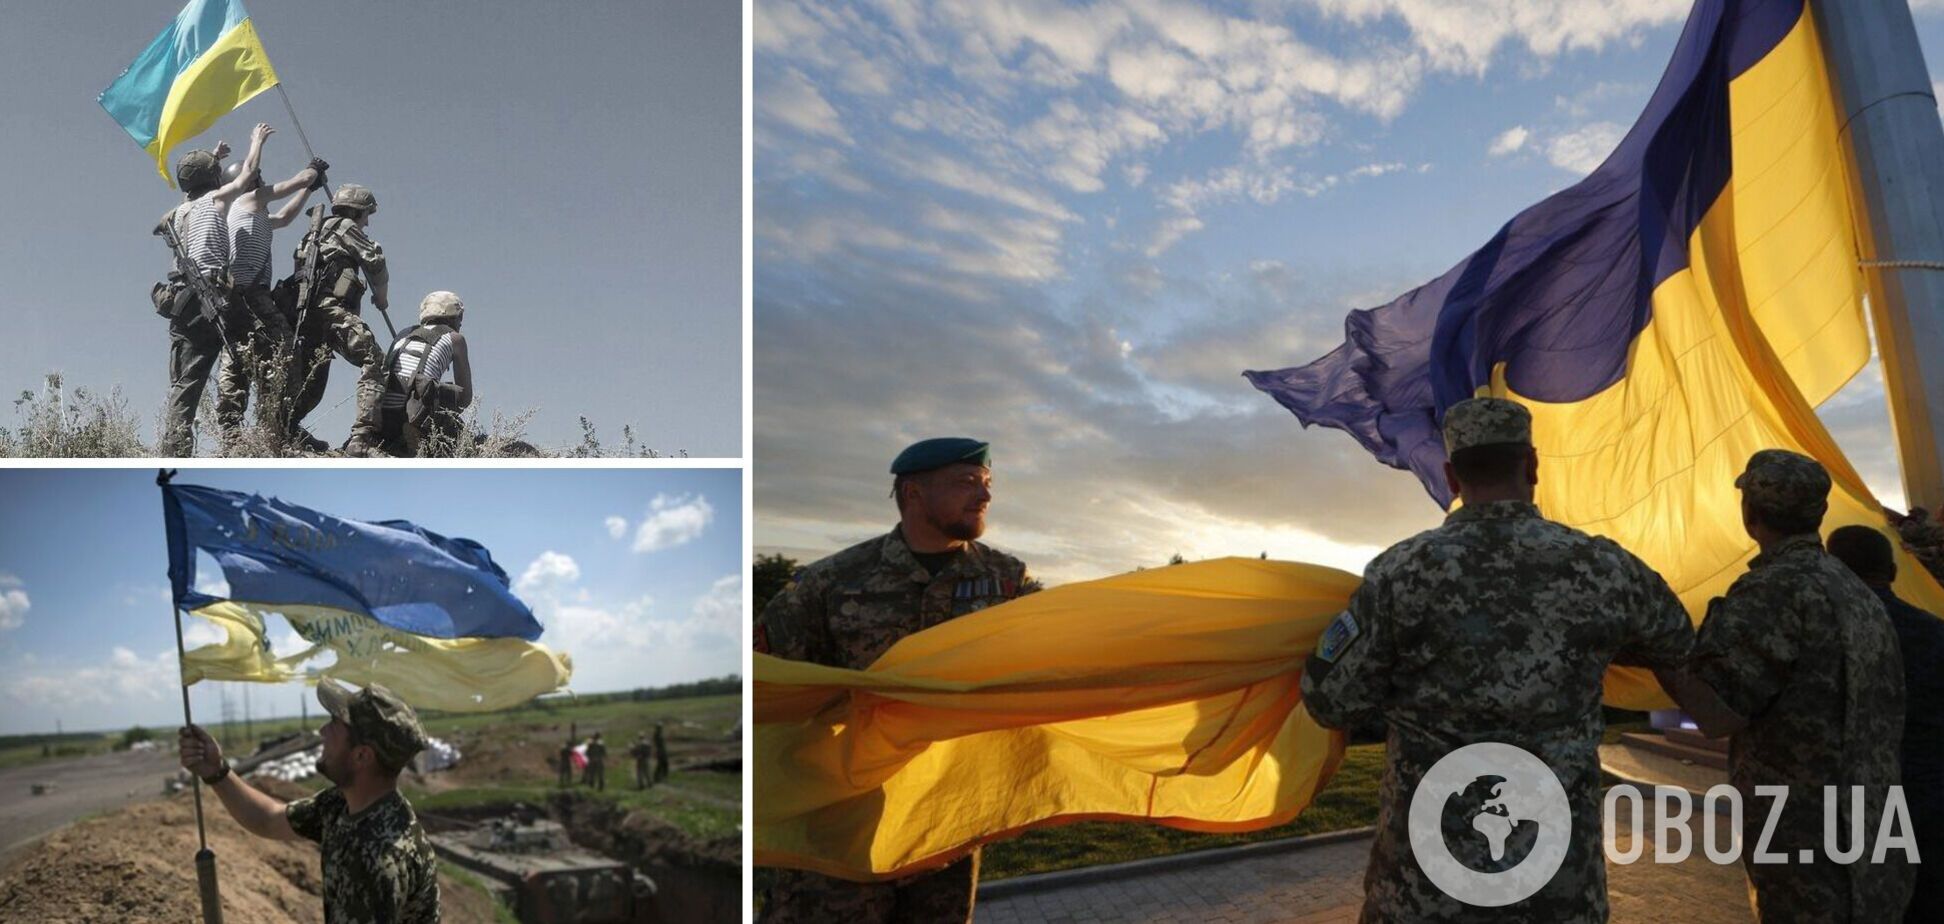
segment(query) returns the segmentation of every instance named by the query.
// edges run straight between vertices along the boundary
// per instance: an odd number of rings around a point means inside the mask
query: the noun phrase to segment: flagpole
[[[199,846],[195,859],[203,920],[204,924],[222,924],[223,920],[214,854],[207,844],[202,801],[200,778],[192,771],[190,772]],[[182,673],[186,665],[186,657],[180,608],[171,603],[178,653],[178,682],[181,693],[185,728],[193,725],[188,684],[182,681]],[[158,486],[166,487],[175,474],[175,470],[158,470],[156,481]]]
[[[1935,508],[1944,501],[1944,372],[1944,127],[1906,0],[1812,0],[1824,48],[1843,107],[1843,131],[1854,158],[1857,188],[1867,220],[1866,251],[1857,257],[1872,282],[1871,312],[1908,505]]]

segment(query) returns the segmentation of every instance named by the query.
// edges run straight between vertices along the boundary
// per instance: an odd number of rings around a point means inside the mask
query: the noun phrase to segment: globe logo
[[[1418,865],[1437,887],[1460,902],[1483,907],[1502,907],[1528,898],[1549,883],[1564,861],[1570,839],[1571,815],[1569,800],[1555,772],[1533,754],[1510,744],[1486,742],[1455,749],[1433,765],[1420,781],[1411,799],[1408,820],[1409,841]]]

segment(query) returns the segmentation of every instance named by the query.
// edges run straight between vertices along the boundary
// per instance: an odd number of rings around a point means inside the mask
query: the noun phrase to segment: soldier
[[[1365,879],[1364,921],[1497,921],[1594,922],[1607,920],[1597,749],[1603,733],[1602,677],[1610,663],[1669,667],[1681,663],[1694,634],[1682,605],[1658,574],[1614,543],[1545,519],[1532,501],[1539,474],[1529,412],[1515,401],[1477,397],[1449,407],[1443,425],[1448,483],[1463,503],[1440,527],[1404,540],[1371,560],[1348,609],[1333,621],[1300,678],[1303,701],[1318,722],[1333,728],[1367,727],[1380,718],[1387,727],[1386,760],[1376,837]],[[1501,907],[1482,907],[1449,895],[1431,880],[1409,837],[1410,799],[1433,764],[1461,747],[1490,742],[1516,746],[1544,763],[1563,786],[1572,817],[1563,863],[1537,892]],[[1447,839],[1453,857],[1476,871],[1501,871],[1483,839]]]
[[[374,304],[381,312],[388,308],[388,271],[383,249],[368,236],[367,229],[378,204],[369,188],[347,183],[334,193],[330,216],[323,218],[315,233],[316,263],[307,312],[299,306],[302,328],[298,333],[298,362],[300,386],[292,417],[298,438],[315,452],[329,447],[302,428],[300,422],[321,403],[328,381],[330,351],[359,367],[356,416],[345,451],[348,456],[367,456],[378,446],[375,405],[383,391],[384,355],[377,347],[372,331],[360,316],[362,296],[368,287]],[[286,283],[301,289],[314,237],[308,229],[295,252],[298,274]]]
[[[226,142],[219,142],[212,151],[190,150],[179,159],[176,177],[185,199],[162,220],[170,224],[187,257],[204,275],[227,289],[228,257],[227,203],[243,188],[241,183],[223,185],[220,161],[230,152]],[[194,419],[210,374],[224,348],[221,328],[204,316],[193,288],[176,295],[169,314],[170,344],[170,389],[160,450],[164,456],[190,457],[194,450]],[[209,306],[212,311],[221,311],[226,306]]]
[[[1663,686],[1708,735],[1730,737],[1729,780],[1742,794],[1742,843],[1754,846],[1762,837],[1783,863],[1756,863],[1752,846],[1742,853],[1761,921],[1887,921],[1900,915],[1911,890],[1910,872],[1901,851],[1888,851],[1883,864],[1865,860],[1845,866],[1824,855],[1824,784],[1839,786],[1836,832],[1850,832],[1851,786],[1864,786],[1868,835],[1875,837],[1888,788],[1898,783],[1898,751],[1905,711],[1903,673],[1896,636],[1882,603],[1858,577],[1824,551],[1818,534],[1832,481],[1820,464],[1804,455],[1773,449],[1755,452],[1734,484],[1740,489],[1743,526],[1761,550],[1724,596],[1711,601],[1689,662],[1679,670],[1658,672]],[[1771,797],[1755,793],[1758,786],[1787,787],[1779,820],[1771,818]]]
[[[890,467],[900,523],[889,532],[804,567],[794,583],[765,606],[755,630],[757,649],[780,657],[845,668],[863,669],[903,636],[1038,589],[1021,561],[978,542],[991,498],[988,443],[962,438],[940,438],[915,443],[898,455]],[[853,924],[886,921],[968,921],[971,916],[979,861],[976,853],[935,872],[882,883],[857,884],[799,870],[776,870],[763,912],[764,921],[844,921]],[[665,775],[666,756],[662,756],[657,775]]]
[[[570,734],[569,739],[564,743],[559,752],[558,759],[559,786],[564,789],[571,788],[573,784],[574,748],[574,741]]]
[[[601,738],[601,733],[597,732],[592,735],[586,748],[587,768],[587,783],[596,791],[605,791],[605,763],[606,747]]]
[[[233,300],[248,326],[228,325],[231,335],[247,342],[247,367],[235,363],[225,364],[218,381],[218,421],[231,436],[239,429],[252,384],[256,387],[259,423],[279,445],[289,425],[290,371],[283,359],[293,344],[290,324],[271,296],[271,231],[289,225],[312,189],[324,184],[326,163],[314,158],[306,168],[280,183],[264,187],[259,170],[263,144],[274,131],[267,123],[259,123],[252,132],[251,145],[244,162],[228,167],[230,184],[241,183],[242,189],[229,203],[227,217]],[[268,211],[268,204],[300,192],[304,194],[290,199],[273,214]]]
[[[655,765],[653,781],[657,783],[666,781],[670,768],[670,761],[662,723],[658,722],[654,726],[653,739],[653,748],[655,755]]]
[[[1944,506],[1940,506],[1938,515],[1934,517],[1925,508],[1917,507],[1902,515],[1887,511],[1905,550],[1910,554],[1940,583],[1944,583]]]
[[[389,921],[405,924],[434,924],[441,918],[436,858],[408,800],[397,790],[397,775],[427,743],[413,709],[376,683],[356,693],[328,678],[319,682],[316,695],[332,718],[321,730],[324,745],[317,769],[335,785],[314,796],[285,804],[255,789],[231,772],[216,741],[198,726],[187,726],[179,732],[180,763],[211,787],[233,818],[249,833],[276,840],[308,839],[321,845],[325,924]]]
[[[459,329],[463,321],[464,305],[455,293],[435,290],[421,301],[419,324],[400,335],[385,360],[384,391],[377,403],[377,431],[391,452],[407,456],[450,455],[462,426],[460,414],[473,398],[467,342]],[[449,369],[455,380],[449,385],[439,381]]]
[[[1829,534],[1826,549],[1864,582],[1884,605],[1898,641],[1905,682],[1905,722],[1900,751],[1901,777],[1920,857],[1944,857],[1944,620],[1901,599],[1891,587],[1899,572],[1889,539],[1877,530],[1862,526],[1844,526]],[[1944,869],[1936,860],[1916,866],[1914,894],[1903,918],[1909,924],[1944,921]]]
[[[639,734],[629,752],[634,762],[634,772],[637,790],[648,788],[653,782],[649,765],[655,749],[649,742],[648,734],[644,732]]]

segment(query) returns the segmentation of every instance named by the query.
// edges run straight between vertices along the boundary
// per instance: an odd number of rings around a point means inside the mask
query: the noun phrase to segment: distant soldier
[[[607,749],[601,738],[601,733],[597,732],[591,736],[586,749],[588,784],[598,792],[605,789],[605,758]]]
[[[1335,729],[1383,722],[1388,732],[1377,831],[1365,879],[1362,921],[1491,921],[1604,922],[1608,913],[1601,821],[1599,747],[1603,732],[1602,681],[1608,665],[1678,666],[1693,641],[1692,623],[1662,577],[1617,544],[1545,519],[1532,500],[1539,475],[1529,412],[1515,401],[1476,397],[1450,406],[1443,421],[1447,481],[1462,504],[1441,526],[1396,543],[1369,563],[1348,608],[1327,629],[1300,677],[1304,704],[1316,721]],[[1563,787],[1572,817],[1563,860],[1550,880],[1524,898],[1494,908],[1463,902],[1434,884],[1413,848],[1409,828],[1411,797],[1434,764],[1462,747],[1486,743],[1512,745],[1538,758]],[[1485,838],[1445,838],[1454,858],[1474,871],[1502,871]]]
[[[654,747],[650,744],[648,734],[644,732],[639,734],[629,753],[633,759],[635,782],[638,790],[645,789],[653,783],[650,761],[655,751]]]
[[[205,318],[195,290],[179,280],[166,307],[170,333],[170,388],[159,451],[164,456],[187,457],[194,453],[194,418],[210,375],[225,347],[219,324]],[[243,190],[242,182],[223,185],[220,161],[230,152],[226,142],[219,142],[213,151],[191,150],[179,158],[176,177],[185,199],[163,219],[183,249],[184,255],[219,291],[227,292],[229,262],[227,216],[228,202]],[[207,306],[212,313],[225,310],[226,305]]]
[[[574,754],[575,741],[570,737],[563,745],[559,751],[558,778],[558,785],[562,788],[571,788],[573,784]]]
[[[1944,505],[1935,517],[1923,507],[1912,508],[1906,515],[1891,514],[1892,525],[1896,528],[1904,549],[1910,554],[1940,583],[1944,583]]]
[[[1878,922],[1899,918],[1910,894],[1912,875],[1902,851],[1890,849],[1882,862],[1837,863],[1824,852],[1824,785],[1838,786],[1835,831],[1851,831],[1851,786],[1863,786],[1867,836],[1875,840],[1888,789],[1897,784],[1905,708],[1904,673],[1896,635],[1882,601],[1854,573],[1824,551],[1819,532],[1832,482],[1820,463],[1798,453],[1770,449],[1754,453],[1737,479],[1744,527],[1761,550],[1724,596],[1711,602],[1689,663],[1681,671],[1660,673],[1663,686],[1708,735],[1730,737],[1729,780],[1742,794],[1742,841],[1751,846],[1763,838],[1782,863],[1756,863],[1751,849],[1742,854],[1761,921]],[[1771,814],[1772,797],[1756,794],[1757,786],[1787,787],[1779,822]]]
[[[321,730],[324,746],[316,767],[334,786],[314,796],[285,804],[248,785],[225,764],[220,745],[199,726],[187,726],[179,732],[180,763],[214,791],[233,818],[249,833],[276,840],[307,839],[321,844],[324,924],[388,921],[403,924],[434,924],[441,919],[436,857],[408,801],[397,789],[398,774],[427,743],[414,711],[384,687],[374,684],[357,693],[328,678],[319,682],[316,695],[332,718]]]
[[[460,415],[473,399],[470,364],[466,341],[460,331],[465,307],[457,295],[448,291],[434,291],[421,302],[418,325],[402,333],[385,359],[384,391],[377,404],[377,430],[393,454],[406,456],[451,455],[462,426]],[[449,369],[454,377],[451,385],[440,381]]]
[[[1862,526],[1844,526],[1829,534],[1826,550],[1864,581],[1884,605],[1898,641],[1905,682],[1905,721],[1900,751],[1901,781],[1909,809],[1920,859],[1930,857],[1916,867],[1914,893],[1903,917],[1906,924],[1944,921],[1944,855],[1944,620],[1901,599],[1891,587],[1899,572],[1889,539],[1877,530]]]
[[[298,306],[302,327],[298,332],[299,389],[292,418],[299,423],[321,403],[328,381],[331,351],[358,367],[356,416],[345,452],[354,456],[369,455],[379,444],[375,406],[383,391],[384,359],[370,328],[360,316],[362,295],[368,288],[379,311],[388,309],[388,268],[382,248],[368,236],[367,228],[378,207],[374,194],[364,186],[346,183],[335,192],[330,209],[315,233],[315,271],[310,283],[310,304],[307,311]],[[295,252],[298,272],[285,285],[302,290],[314,237],[308,229]],[[329,448],[298,424],[295,432],[311,451]]]
[[[892,462],[892,492],[901,520],[888,534],[866,541],[804,567],[794,583],[765,606],[755,630],[757,649],[780,657],[845,668],[863,669],[902,637],[1038,589],[1021,561],[976,541],[985,531],[985,512],[992,498],[989,444],[964,438],[940,438],[913,443]],[[968,921],[972,913],[978,861],[977,852],[940,870],[883,883],[853,883],[799,870],[776,870],[763,912],[763,921],[841,921],[852,924],[887,921]],[[657,729],[658,777],[665,775],[666,757]]]
[[[655,764],[653,781],[657,783],[664,782],[669,777],[670,761],[662,723],[658,722],[654,725],[653,738],[653,749],[655,756]]]
[[[287,366],[292,339],[290,322],[274,302],[271,291],[272,230],[289,225],[312,189],[325,183],[325,163],[314,158],[305,169],[272,186],[264,186],[260,173],[262,146],[274,129],[260,122],[252,132],[251,147],[243,162],[227,167],[229,183],[242,183],[242,190],[229,202],[227,220],[233,300],[249,322],[245,329],[230,324],[230,335],[246,341],[247,365],[226,364],[218,377],[218,421],[229,434],[239,428],[252,386],[257,392],[257,420],[280,443],[290,423],[291,369]],[[290,199],[272,215],[267,205],[300,192],[304,194]]]

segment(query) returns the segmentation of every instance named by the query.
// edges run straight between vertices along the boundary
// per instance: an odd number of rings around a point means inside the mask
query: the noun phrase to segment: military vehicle
[[[664,919],[658,912],[654,882],[627,865],[573,845],[560,823],[538,817],[529,809],[460,830],[429,835],[437,854],[487,878],[487,885],[501,902],[513,910],[522,924],[659,924]]]

